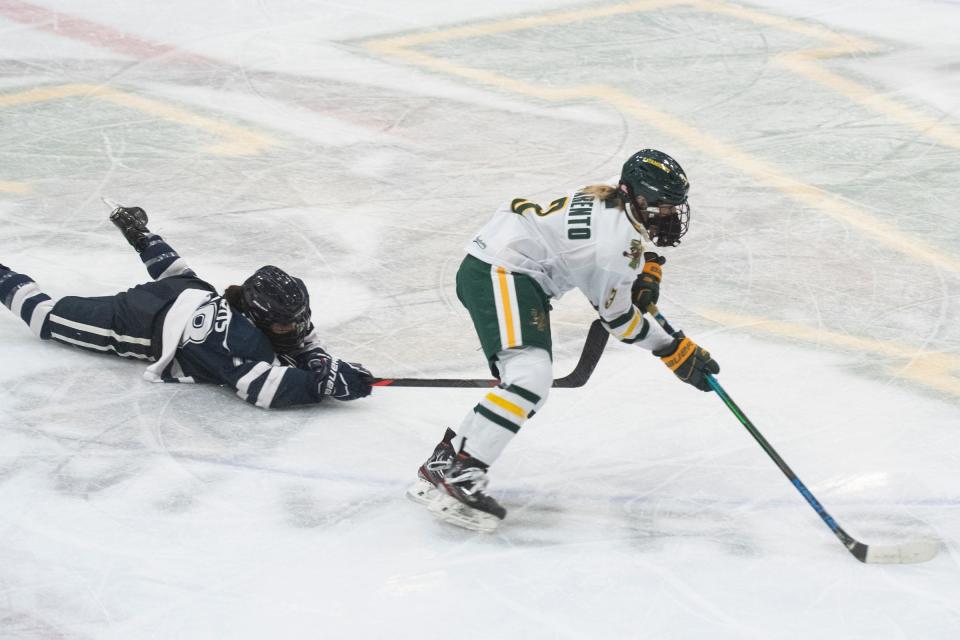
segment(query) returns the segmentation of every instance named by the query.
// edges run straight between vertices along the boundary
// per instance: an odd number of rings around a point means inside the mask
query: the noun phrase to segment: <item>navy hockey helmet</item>
[[[686,174],[677,161],[665,153],[652,149],[643,149],[631,156],[623,166],[620,181],[620,189],[626,196],[626,213],[635,227],[644,229],[657,246],[676,246],[689,227],[690,210],[687,201],[689,183]]]
[[[264,331],[279,351],[287,351],[302,346],[304,340],[313,329],[308,292],[302,280],[291,276],[276,266],[268,265],[260,268],[242,284],[242,297],[244,310],[259,328]],[[292,330],[276,334],[272,329],[273,325],[294,325]]]

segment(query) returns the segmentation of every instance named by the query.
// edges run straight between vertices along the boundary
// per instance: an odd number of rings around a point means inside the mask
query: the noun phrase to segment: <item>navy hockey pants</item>
[[[199,289],[216,293],[214,288],[195,274],[174,249],[157,234],[149,234],[147,246],[139,256],[153,281],[112,296],[92,297],[67,296],[54,303],[31,278],[0,265],[0,301],[23,320],[39,338],[55,340],[97,352],[113,352],[121,356],[154,361],[160,356],[163,319],[168,309],[184,289]]]
[[[188,276],[178,276],[140,285],[114,296],[92,297],[65,296],[55,304],[47,320],[48,338],[92,350],[115,353],[120,356],[154,361],[160,356],[163,319],[166,312],[183,290],[190,289],[202,289],[216,293],[212,286],[199,278]]]
[[[67,296],[53,303],[28,276],[4,269],[0,273],[0,300],[23,320],[42,339],[51,339],[97,352],[112,352],[122,356],[154,361],[160,355],[163,319],[167,310],[185,289],[200,289],[215,293],[215,289],[207,282],[190,272],[139,285],[127,291],[111,296],[89,297]]]

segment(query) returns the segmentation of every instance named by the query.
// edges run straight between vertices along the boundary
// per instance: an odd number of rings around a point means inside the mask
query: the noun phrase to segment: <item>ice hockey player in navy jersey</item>
[[[553,380],[549,301],[578,288],[597,311],[607,331],[622,341],[652,351],[683,381],[703,391],[711,390],[705,374],[717,374],[720,368],[707,351],[685,336],[674,337],[643,315],[657,299],[664,260],[652,249],[677,245],[689,226],[688,179],[677,161],[659,150],[643,149],[626,160],[618,180],[573,190],[543,206],[520,197],[505,203],[466,246],[467,255],[456,274],[456,293],[470,314],[492,373],[500,379],[500,384],[469,410],[456,430],[448,429],[418,473],[418,481],[408,489],[408,497],[425,505],[440,519],[469,529],[493,531],[507,512],[486,490],[488,469],[529,418],[543,407]]]
[[[160,236],[147,230],[148,215],[140,207],[116,207],[109,217],[140,256],[153,280],[113,296],[93,297],[66,296],[55,302],[30,278],[0,264],[0,301],[27,324],[35,335],[97,352],[106,352],[150,362],[143,377],[152,381],[209,383],[233,388],[241,399],[264,409],[318,403],[325,399],[351,400],[367,396],[371,392],[370,373],[360,365],[332,357],[317,340],[312,322],[308,293],[303,281],[274,266],[262,266],[241,285],[230,285],[221,296],[212,285],[201,279]]]

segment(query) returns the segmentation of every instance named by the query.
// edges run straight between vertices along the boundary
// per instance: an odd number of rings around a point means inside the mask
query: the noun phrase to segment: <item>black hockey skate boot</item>
[[[148,219],[146,212],[141,207],[128,207],[118,206],[110,215],[111,222],[118,227],[130,245],[140,254],[146,248],[148,241],[147,236],[150,232],[146,226]]]
[[[431,512],[442,520],[461,527],[482,532],[492,532],[505,517],[506,511],[496,500],[485,493],[488,482],[487,465],[462,451],[444,475],[442,485],[447,494],[433,501],[429,507]]]
[[[451,466],[456,455],[451,442],[456,433],[448,428],[442,441],[438,443],[430,457],[418,468],[418,480],[407,489],[407,496],[412,500],[421,504],[428,504],[441,495],[442,490],[440,486],[443,480],[444,474]]]

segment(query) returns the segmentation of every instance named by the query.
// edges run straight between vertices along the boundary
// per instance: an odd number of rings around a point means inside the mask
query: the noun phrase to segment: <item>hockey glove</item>
[[[718,363],[710,356],[709,352],[703,349],[680,332],[676,336],[674,342],[666,348],[652,352],[655,356],[659,357],[677,376],[682,381],[692,385],[703,391],[712,391],[705,374],[718,374],[720,370]]]
[[[352,400],[368,396],[371,392],[372,374],[360,364],[347,362],[337,359],[328,359],[328,372],[321,384],[320,390],[322,394],[343,401]]]
[[[322,348],[318,346],[311,347],[299,350],[288,353],[278,354],[278,357],[284,365],[308,371],[323,372],[327,367],[331,356]]]
[[[645,260],[644,268],[633,284],[631,294],[633,302],[642,312],[646,312],[649,306],[658,302],[662,275],[662,265],[666,263],[666,258],[653,252],[646,252],[644,256]]]

